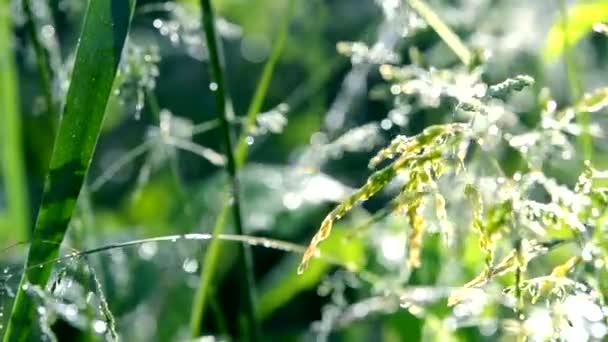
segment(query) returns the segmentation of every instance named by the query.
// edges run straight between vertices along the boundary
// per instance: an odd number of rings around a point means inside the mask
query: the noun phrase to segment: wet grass
[[[68,227],[96,145],[108,100],[134,10],[135,1],[113,0],[115,1],[94,0],[89,3],[80,38],[62,120],[57,134],[41,203],[26,262],[26,270],[22,276],[4,337],[5,342],[30,340],[36,316],[33,300],[25,291],[28,284],[45,286],[49,278],[53,264],[45,262],[56,258]],[[32,269],[32,265],[43,265]]]

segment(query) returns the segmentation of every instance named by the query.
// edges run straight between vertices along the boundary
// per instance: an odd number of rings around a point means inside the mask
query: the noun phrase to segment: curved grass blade
[[[89,0],[86,15],[77,50],[72,79],[68,92],[62,120],[58,132],[44,189],[42,201],[26,263],[26,271],[23,275],[4,337],[4,342],[27,341],[31,340],[32,326],[36,317],[32,300],[22,288],[27,283],[44,286],[49,278],[53,264],[43,262],[57,258],[60,246],[49,244],[44,241],[61,242],[67,229],[98,138],[105,110],[134,9],[135,0]],[[29,268],[38,264],[45,264],[41,267]]]
[[[245,162],[248,151],[248,147],[246,140],[249,131],[256,121],[257,116],[261,109],[269,86],[275,66],[286,42],[289,27],[289,23],[293,14],[294,0],[289,0],[287,13],[284,17],[275,43],[269,59],[265,65],[253,98],[250,104],[247,112],[246,121],[239,139],[234,157],[235,167],[237,171]],[[201,278],[200,283],[195,296],[195,300],[191,315],[190,328],[191,335],[194,337],[200,335],[200,328],[204,319],[204,315],[214,281],[216,271],[219,265],[219,257],[221,253],[222,241],[215,240],[211,242],[209,247],[203,258],[202,263],[205,274]],[[225,222],[230,209],[230,205],[224,205],[217,218],[213,230],[213,234],[217,236],[223,232],[225,226]],[[253,318],[256,312],[251,310],[251,314]],[[228,151],[229,155],[233,151]]]
[[[25,182],[21,138],[21,127],[16,70],[11,44],[11,30],[10,1],[0,1],[0,135],[0,143],[2,147],[0,154],[2,158],[2,172],[6,189],[8,208],[8,220],[11,224],[11,228],[3,231],[11,231],[15,240],[26,239],[29,228],[28,215],[28,202]]]
[[[591,1],[580,1],[564,11],[556,20],[553,24],[548,34],[543,51],[543,58],[548,62],[552,62],[565,53],[566,46],[563,43],[566,39],[570,45],[575,45],[588,33],[593,29],[596,23],[608,20],[608,3],[603,0],[593,0]],[[567,28],[563,24],[564,20],[568,22]]]

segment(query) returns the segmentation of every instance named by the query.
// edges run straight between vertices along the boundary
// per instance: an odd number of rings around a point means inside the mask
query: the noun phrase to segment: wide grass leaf
[[[39,211],[24,272],[4,338],[4,342],[13,341],[29,341],[33,330],[32,325],[35,320],[34,303],[25,290],[27,284],[46,285],[53,266],[52,260],[56,257],[68,226],[98,138],[106,107],[133,13],[135,0],[90,0],[88,6],[77,50],[72,77],[65,104],[62,121],[58,131],[45,184],[42,201]]]
[[[564,53],[565,42],[572,46],[585,36],[584,35],[590,32],[596,23],[608,20],[608,1],[602,0],[595,0],[591,1],[582,1],[572,7],[568,11],[566,19],[567,25],[564,25],[564,19],[560,17],[557,18],[550,30],[543,53],[546,60],[553,61]],[[564,28],[567,27],[567,37]]]
[[[3,177],[8,208],[6,226],[0,220],[0,239],[5,242],[12,243],[27,237],[27,232],[29,228],[28,215],[28,202],[25,184],[21,137],[21,120],[19,107],[17,78],[11,39],[10,1],[0,1],[0,144],[2,148],[0,152],[0,163],[2,167],[0,171]]]

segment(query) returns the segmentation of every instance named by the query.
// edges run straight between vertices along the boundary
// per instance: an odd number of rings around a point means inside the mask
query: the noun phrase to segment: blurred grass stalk
[[[47,116],[52,126],[53,131],[55,131],[59,120],[58,114],[59,106],[59,102],[55,97],[53,93],[53,88],[52,84],[55,77],[53,69],[50,63],[49,54],[41,39],[39,26],[36,20],[36,17],[32,9],[32,0],[22,0],[22,7],[25,14],[26,22],[26,29],[30,40],[35,52],[38,74],[47,109]],[[47,4],[43,2],[37,6]]]
[[[134,10],[136,0],[89,0],[76,54],[74,66],[63,115],[56,138],[38,215],[26,262],[25,267],[4,336],[4,342],[21,342],[33,340],[33,325],[36,320],[35,303],[27,292],[30,284],[45,287],[48,280],[73,213],[79,193],[83,184],[100,131],[106,107]]]
[[[11,0],[0,0],[0,136],[2,147],[1,159],[3,180],[8,208],[6,227],[0,226],[0,229],[6,229],[0,236],[14,238],[13,242],[27,240],[29,233],[28,191],[26,186],[22,140],[17,73],[13,52],[12,37]]]
[[[431,27],[466,66],[470,66],[473,61],[473,55],[457,35],[452,31],[448,25],[444,23],[438,15],[422,0],[407,0],[407,4]]]
[[[570,24],[568,17],[568,12],[567,5],[565,0],[557,0],[559,9],[559,13],[563,32],[563,38],[564,64],[570,92],[571,100],[573,104],[577,103],[583,96],[583,87],[578,70],[575,53],[572,48],[572,44],[570,40],[570,34],[569,30]],[[581,129],[580,135],[578,137],[578,142],[583,154],[583,160],[591,160],[593,156],[593,144],[591,135],[589,131],[589,121],[590,123],[589,113],[577,111],[576,112],[576,120]]]
[[[289,26],[294,10],[295,0],[288,0],[288,6],[271,53],[265,65],[251,102],[248,108],[244,125],[237,144],[236,151],[232,151],[232,146],[228,146],[228,165],[231,175],[235,175],[245,162],[248,152],[247,137],[256,124],[257,116],[261,111],[276,64],[283,50],[288,34]],[[219,264],[219,258],[224,242],[220,240],[213,240],[203,258],[203,273],[195,297],[195,301],[192,312],[190,325],[192,338],[200,335],[206,308],[212,294],[212,289]],[[214,46],[214,50],[217,55],[217,42],[213,26],[213,17],[209,0],[201,0],[201,5],[203,9],[203,22],[207,21],[205,32],[209,46]],[[231,206],[229,202],[223,206],[216,220],[212,235],[217,236],[223,233],[228,213]],[[218,84],[217,93],[218,100],[224,103],[217,106],[224,108],[224,116],[226,116],[225,107],[225,101],[223,83],[221,88],[220,83],[214,80]],[[254,322],[257,330],[257,320],[255,307],[248,307],[250,324]],[[221,73],[221,66],[218,59],[215,64],[211,57],[211,67]],[[241,222],[235,222],[238,234],[242,234]],[[253,289],[253,275],[249,274],[247,278],[251,280],[250,289]],[[236,196],[233,201],[233,209],[239,205]],[[237,194],[239,190],[234,188],[235,183],[233,180],[233,195]],[[225,139],[230,140],[230,132],[225,132]],[[258,338],[257,332],[252,331],[253,338]],[[240,220],[240,214],[235,215],[235,221]],[[227,118],[224,118],[223,126],[228,124]],[[249,298],[252,305],[255,298]],[[254,271],[250,268],[249,273]],[[212,55],[210,47],[210,57]],[[253,293],[249,294],[253,297]]]

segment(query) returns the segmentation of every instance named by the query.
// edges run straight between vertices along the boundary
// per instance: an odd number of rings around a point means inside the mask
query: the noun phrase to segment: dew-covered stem
[[[220,122],[220,130],[223,137],[227,159],[226,167],[230,181],[230,200],[235,230],[239,235],[243,235],[243,227],[240,202],[238,170],[234,150],[227,103],[227,92],[224,75],[223,64],[220,55],[220,47],[216,31],[214,11],[210,0],[201,0],[202,18],[202,23],[209,55],[210,80],[216,85],[215,90],[216,108]],[[258,340],[259,334],[258,325],[255,313],[255,285],[253,275],[253,268],[251,252],[249,246],[240,244],[238,266],[245,280],[240,283],[240,294],[247,323],[246,330],[250,332],[252,340]],[[192,337],[200,337],[207,294],[204,285],[211,282],[210,278],[215,273],[213,268],[205,268],[205,275],[201,277],[201,286],[197,290],[190,323],[190,332]]]
[[[287,12],[282,21],[277,38],[269,58],[265,65],[257,87],[248,109],[243,127],[237,143],[236,151],[234,157],[234,166],[236,171],[243,166],[247,158],[248,150],[247,138],[251,130],[255,125],[257,116],[263,106],[266,95],[274,70],[285,44],[288,35],[289,23],[293,14],[294,1],[290,0],[288,5]],[[222,247],[222,241],[215,240],[211,242],[202,262],[207,274],[201,277],[201,282],[197,291],[195,302],[191,318],[191,332],[193,336],[198,335],[204,316],[204,314],[213,283],[214,275],[217,268]],[[224,231],[226,218],[229,212],[230,207],[228,203],[223,206],[216,219],[213,230],[213,235],[219,235]],[[218,84],[218,97],[220,88]]]

